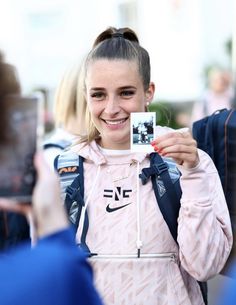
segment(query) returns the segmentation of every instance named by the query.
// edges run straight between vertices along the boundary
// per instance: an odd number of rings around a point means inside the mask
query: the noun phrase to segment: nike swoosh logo
[[[110,207],[110,204],[107,205],[106,210],[106,211],[110,213],[118,210],[127,206],[131,204],[132,203],[129,203],[127,204],[113,208]]]

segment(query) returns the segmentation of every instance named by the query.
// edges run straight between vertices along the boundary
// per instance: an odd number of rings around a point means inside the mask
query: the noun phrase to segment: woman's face
[[[112,60],[100,59],[91,62],[88,67],[86,78],[86,98],[93,122],[97,129],[101,135],[101,140],[100,144],[103,148],[112,149],[130,149],[130,112],[144,112],[147,105],[152,100],[154,92],[154,85],[150,84],[149,88],[145,91],[143,86],[142,79],[139,73],[138,66],[135,61],[119,60]]]

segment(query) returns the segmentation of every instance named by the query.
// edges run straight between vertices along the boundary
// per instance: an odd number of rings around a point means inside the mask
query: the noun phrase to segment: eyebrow
[[[119,87],[118,90],[132,89],[136,89],[136,87],[134,86],[121,86],[123,87]],[[107,90],[105,88],[101,87],[92,87],[94,88],[90,88],[90,91],[105,90]]]
[[[90,88],[90,90],[101,90],[105,88],[102,87],[94,87]]]
[[[134,86],[122,86],[124,87],[120,87],[119,90],[130,89],[136,89],[136,87]]]

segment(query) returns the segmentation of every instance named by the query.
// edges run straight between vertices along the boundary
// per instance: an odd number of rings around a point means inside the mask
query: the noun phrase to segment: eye
[[[92,94],[90,95],[92,99],[97,100],[99,101],[104,99],[105,97],[105,93],[101,91],[97,91],[97,92],[90,93]]]
[[[127,98],[131,97],[135,94],[135,90],[127,89],[126,90],[122,90],[120,93],[121,96],[125,98]]]

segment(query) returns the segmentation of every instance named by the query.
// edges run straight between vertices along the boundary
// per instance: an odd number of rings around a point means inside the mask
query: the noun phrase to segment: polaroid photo
[[[130,133],[131,145],[131,151],[140,152],[145,152],[149,153],[154,151],[154,150],[150,143],[155,139],[156,112],[134,112],[136,113],[131,113],[131,126],[130,130],[131,134]]]

